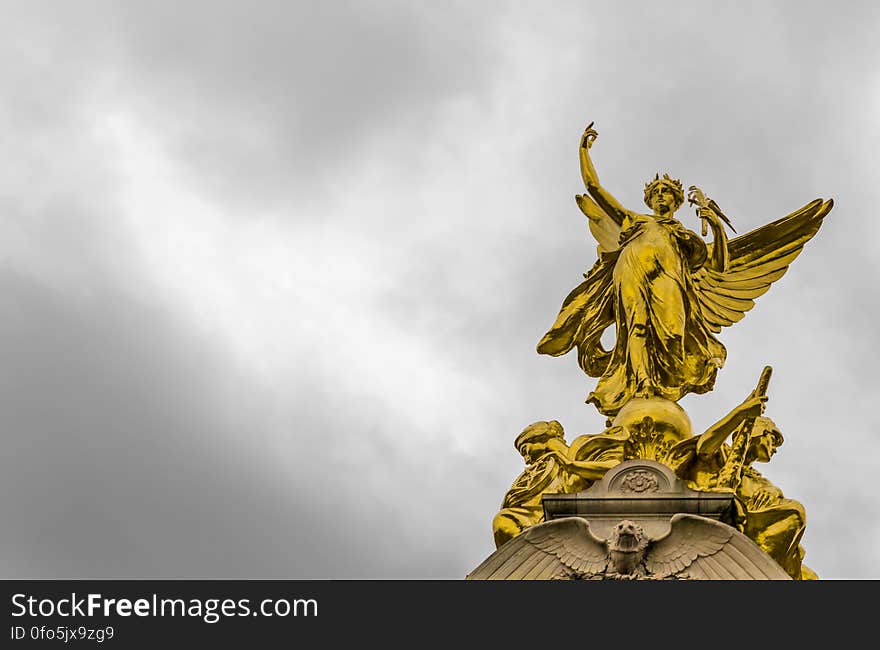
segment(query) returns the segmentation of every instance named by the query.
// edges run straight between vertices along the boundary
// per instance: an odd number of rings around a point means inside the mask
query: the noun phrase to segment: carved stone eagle
[[[533,526],[503,545],[468,576],[470,580],[506,580],[538,579],[588,580],[595,579],[628,580],[637,579],[660,580],[786,580],[790,578],[778,564],[745,536],[727,524],[696,515],[676,514],[670,520],[670,532],[654,539],[647,536],[639,524],[630,520],[620,520],[606,540],[592,533],[588,520],[580,517],[565,517]]]

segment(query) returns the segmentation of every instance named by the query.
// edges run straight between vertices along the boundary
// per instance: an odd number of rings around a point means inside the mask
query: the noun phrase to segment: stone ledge
[[[598,534],[604,534],[604,528],[610,528],[622,519],[631,519],[640,523],[650,535],[659,536],[669,531],[669,519],[676,513],[695,514],[733,525],[735,512],[733,493],[696,491],[686,486],[669,467],[652,460],[635,459],[623,462],[607,472],[603,478],[584,491],[573,494],[545,494],[542,499],[545,521],[574,516],[588,518]]]

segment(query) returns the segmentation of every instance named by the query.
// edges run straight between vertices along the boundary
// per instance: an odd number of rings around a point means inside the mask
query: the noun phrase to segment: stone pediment
[[[730,524],[734,522],[734,497],[732,492],[707,492],[690,489],[667,465],[651,460],[637,459],[623,462],[610,470],[587,490],[571,494],[543,494],[544,521],[574,516],[589,519],[592,531],[601,536],[607,536],[613,526],[623,519],[636,520],[653,538],[669,533],[669,523],[672,516],[678,513],[693,514]]]

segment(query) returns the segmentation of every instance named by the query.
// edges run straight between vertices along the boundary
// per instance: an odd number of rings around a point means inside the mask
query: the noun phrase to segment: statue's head
[[[563,426],[557,421],[547,421],[540,421],[526,427],[517,437],[514,442],[514,446],[527,462],[534,462],[553,447],[565,446]]]
[[[773,421],[769,418],[760,415],[756,420],[751,438],[749,442],[749,456],[754,460],[761,462],[768,462],[784,440],[783,436]]]
[[[645,184],[644,203],[653,210],[655,214],[671,216],[684,202],[684,192],[680,180],[671,178],[667,173],[661,178],[658,172],[653,180]]]

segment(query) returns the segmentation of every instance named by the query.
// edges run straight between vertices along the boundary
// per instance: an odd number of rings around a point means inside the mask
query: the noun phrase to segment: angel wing
[[[719,272],[705,266],[696,271],[693,276],[699,300],[700,310],[710,329],[716,333],[742,319],[746,312],[754,306],[754,300],[766,292],[772,283],[784,275],[789,265],[800,253],[804,246],[818,231],[825,217],[833,206],[833,200],[816,199],[789,215],[732,240],[728,243],[729,263],[726,271]]]
[[[658,577],[667,576],[680,576],[695,580],[786,580],[791,578],[778,564],[742,533],[727,525],[701,516],[685,514],[677,514],[672,517],[670,533],[653,543],[645,559],[645,565],[648,572]]]
[[[613,216],[608,214],[594,201],[586,195],[576,195],[576,201],[580,209],[588,219],[590,231],[598,243],[598,254],[614,251],[619,247],[618,243],[621,230],[621,225]]]
[[[579,517],[565,517],[533,526],[503,545],[466,577],[470,580],[534,580],[565,579],[573,575],[600,573],[607,567],[607,549],[604,541],[593,534],[587,521]]]

